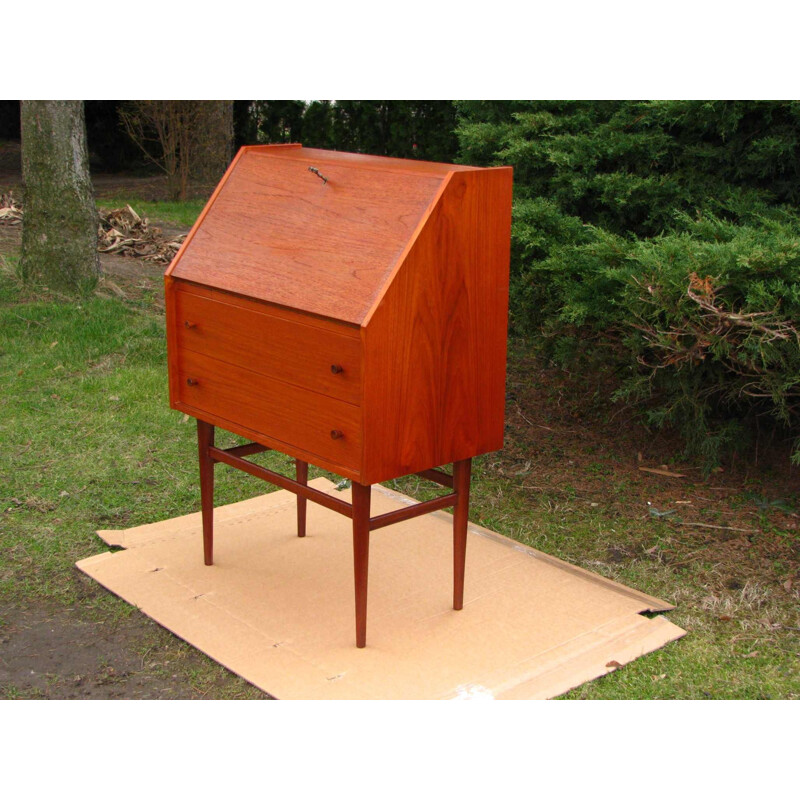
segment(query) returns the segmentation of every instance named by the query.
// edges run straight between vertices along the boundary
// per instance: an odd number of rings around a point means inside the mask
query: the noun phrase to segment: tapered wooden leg
[[[463,608],[463,603],[465,568],[467,532],[469,509],[469,498],[471,467],[471,458],[453,463],[454,491],[458,495],[454,506],[453,523],[454,586],[453,599],[453,608],[459,610]]]
[[[352,485],[353,535],[355,594],[356,642],[358,649],[366,646],[367,596],[368,576],[370,510],[371,489],[370,485],[363,485],[353,481]]]
[[[306,521],[307,499],[297,494],[297,532],[298,537],[305,537],[306,533]],[[308,463],[300,460],[295,460],[296,470],[296,481],[304,485],[307,485],[308,475]]]
[[[214,470],[215,462],[209,457],[208,448],[214,445],[215,427],[210,424],[198,419],[197,423],[202,515],[204,559],[205,565],[213,565],[213,522],[214,500]]]

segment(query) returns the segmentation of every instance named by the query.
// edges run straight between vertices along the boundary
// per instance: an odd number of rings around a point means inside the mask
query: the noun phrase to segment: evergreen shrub
[[[652,426],[671,426],[683,435],[688,455],[701,457],[709,469],[769,422],[796,438],[793,460],[800,464],[800,208],[800,102],[616,102],[459,103],[461,158],[468,163],[514,165],[515,199],[512,233],[512,329],[519,334],[533,336],[551,358],[574,369],[606,370],[618,376],[617,400],[633,403]]]

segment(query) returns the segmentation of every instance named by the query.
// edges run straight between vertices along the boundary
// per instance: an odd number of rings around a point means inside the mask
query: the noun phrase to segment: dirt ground
[[[193,699],[203,697],[176,673],[170,675],[164,673],[177,658],[170,646],[155,648],[151,644],[155,626],[140,615],[112,621],[85,619],[78,609],[50,609],[33,607],[25,609],[1,609],[3,623],[0,629],[0,688],[5,688],[6,698],[45,699]],[[184,658],[179,671],[187,669]]]
[[[696,467],[674,464],[675,442],[636,426],[623,409],[611,415],[601,401],[586,400],[593,394],[603,397],[597,387],[587,387],[587,395],[577,397],[559,384],[559,376],[528,354],[511,353],[507,408],[507,445],[486,467],[498,477],[511,480],[536,503],[544,491],[550,497],[563,497],[562,509],[602,506],[611,515],[648,517],[648,509],[679,509],[687,527],[676,528],[676,535],[715,565],[714,582],[732,591],[754,581],[792,595],[800,584],[800,547],[797,536],[767,535],[760,523],[768,512],[770,527],[796,533],[800,519],[792,508],[771,505],[758,508],[758,495],[750,505],[733,505],[727,500],[749,484],[754,472],[765,477],[758,490],[763,501],[799,496],[800,469],[787,467],[787,446],[765,441],[759,465],[732,465],[705,478]],[[105,590],[75,570],[75,576],[90,610],[41,607],[0,608],[0,697],[78,699],[268,697],[223,668],[208,671],[209,659],[134,610],[121,616],[116,604],[108,603]],[[146,296],[163,305],[163,266],[132,258],[104,255],[101,259],[104,275],[100,291],[136,299]],[[97,196],[136,192],[147,199],[163,198],[164,182],[158,178],[96,177]],[[631,558],[658,558],[664,564],[675,558],[666,549],[634,553],[622,547],[609,546],[605,561],[612,565]],[[0,255],[18,251],[22,228],[0,225]],[[0,190],[6,190],[20,179],[9,166],[14,158],[0,152]],[[613,463],[613,482],[627,486],[623,495],[610,491],[609,463]],[[775,562],[795,565],[792,576],[775,574]],[[152,221],[170,234],[186,232]],[[675,560],[676,572],[686,566]]]

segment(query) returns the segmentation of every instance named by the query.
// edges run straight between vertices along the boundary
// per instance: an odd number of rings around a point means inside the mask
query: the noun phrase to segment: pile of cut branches
[[[171,239],[164,238],[159,227],[150,228],[147,218],[141,217],[127,204],[125,208],[112,210],[100,215],[100,224],[98,232],[98,248],[100,252],[140,258],[158,263],[169,264],[184,241],[185,235],[180,235]]]
[[[20,202],[14,198],[13,193],[4,194],[0,194],[0,223],[11,225],[16,225],[20,223],[22,219],[22,207]]]
[[[100,213],[98,231],[98,252],[138,258],[158,263],[169,264],[185,239],[185,235],[168,238],[163,235],[160,228],[149,225],[147,218],[139,216],[129,205],[122,208]],[[23,216],[22,204],[10,193],[0,195],[0,224],[19,225]]]

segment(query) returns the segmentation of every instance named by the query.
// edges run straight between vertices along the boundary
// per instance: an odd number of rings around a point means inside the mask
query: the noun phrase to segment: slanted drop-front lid
[[[173,277],[359,325],[390,278],[393,268],[424,219],[447,174],[462,167],[299,148],[254,148],[243,148],[213,198],[191,232],[184,247],[167,272]]]

